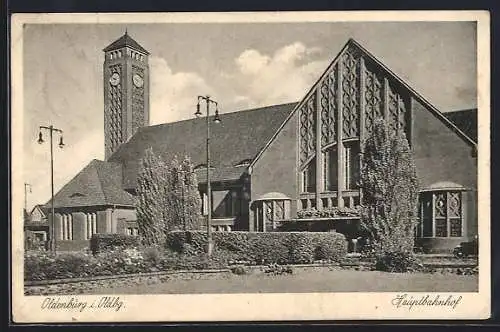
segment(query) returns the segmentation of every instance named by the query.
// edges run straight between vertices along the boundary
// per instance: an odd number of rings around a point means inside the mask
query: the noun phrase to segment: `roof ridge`
[[[244,113],[256,111],[261,111],[267,108],[281,107],[285,106],[299,103],[299,101],[295,102],[291,102],[279,104],[269,105],[255,108],[245,109],[227,112],[221,113],[218,114],[221,116],[228,115],[232,115],[236,113]],[[197,118],[192,118],[188,119],[185,119],[177,121],[171,122],[160,123],[158,124],[141,127],[140,130],[162,126],[166,126],[191,121],[195,121],[199,119]],[[213,118],[213,115],[209,116]]]
[[[441,112],[446,115],[447,114],[463,112],[471,112],[476,111],[477,113],[478,108],[465,108],[467,109],[462,109],[454,110],[445,112]]]

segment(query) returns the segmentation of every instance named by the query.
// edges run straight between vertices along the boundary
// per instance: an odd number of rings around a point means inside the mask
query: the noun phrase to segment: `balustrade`
[[[314,209],[319,210],[337,207],[338,197],[338,192],[324,192],[319,194],[320,201],[320,206],[316,206],[316,194],[310,193],[301,194],[299,198],[297,206],[299,211],[304,210],[309,210]],[[348,191],[342,191],[342,197],[344,202],[344,206],[349,208],[353,208],[360,204],[360,194],[359,190],[352,190]]]

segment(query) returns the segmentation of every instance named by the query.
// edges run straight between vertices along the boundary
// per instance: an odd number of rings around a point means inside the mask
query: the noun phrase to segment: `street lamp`
[[[55,224],[54,201],[54,173],[53,150],[53,132],[57,132],[60,134],[59,147],[62,149],[65,145],[63,141],[62,130],[55,127],[51,125],[47,127],[45,126],[39,126],[39,134],[38,143],[40,144],[44,143],[42,132],[42,130],[48,130],[50,139],[50,147],[51,169],[51,216],[52,218],[50,236],[50,242],[49,247],[55,254],[56,252]]]
[[[198,96],[197,109],[195,115],[198,118],[202,116],[202,112],[200,110],[200,102],[205,100],[206,106],[206,125],[207,129],[206,146],[206,161],[207,173],[206,171],[207,179],[207,239],[208,243],[207,252],[208,256],[211,256],[213,248],[212,237],[211,223],[212,201],[211,191],[210,170],[210,108],[210,104],[215,104],[215,112],[214,123],[220,123],[221,121],[219,116],[218,103],[210,98],[209,96]]]
[[[27,213],[28,213],[27,206],[27,198],[28,190],[29,188],[29,193],[32,193],[32,188],[31,184],[28,183],[24,183],[24,195],[25,193],[24,200],[24,208],[26,212]]]

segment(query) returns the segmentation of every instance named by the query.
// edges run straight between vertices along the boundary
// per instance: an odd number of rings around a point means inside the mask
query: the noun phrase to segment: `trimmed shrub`
[[[317,233],[314,240],[315,240],[314,247],[315,247],[314,254],[314,260],[324,260],[338,262],[347,255],[347,243],[345,238],[342,234],[334,232],[329,232],[327,233]]]
[[[304,236],[304,234],[310,235],[314,233],[304,233],[297,232],[293,233],[288,233],[289,235],[287,237],[288,257],[289,261],[295,264],[305,264],[312,263],[315,259],[315,251],[316,247],[315,242],[317,242],[314,236]]]
[[[90,241],[90,248],[91,252],[95,255],[101,252],[109,250],[118,249],[122,249],[138,247],[140,245],[140,241],[139,237],[135,236],[128,235],[122,234],[94,234]]]
[[[213,232],[214,253],[224,258],[229,262],[244,262],[252,264],[304,264],[311,263],[315,260],[327,260],[337,262],[347,255],[347,241],[343,235],[335,232],[219,232]],[[186,255],[198,255],[203,253],[206,245],[206,233],[199,231],[178,231],[168,233],[166,247],[172,251]]]
[[[286,233],[272,232],[266,233],[248,233],[249,245],[249,252],[248,254],[251,261],[257,264],[271,264],[269,263],[287,264],[289,260],[287,241],[287,236],[282,235]]]

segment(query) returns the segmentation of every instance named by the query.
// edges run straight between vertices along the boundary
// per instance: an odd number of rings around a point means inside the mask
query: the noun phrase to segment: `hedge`
[[[120,249],[131,248],[139,246],[140,242],[139,237],[130,235],[120,234],[100,234],[98,233],[93,235],[90,241],[90,248],[91,252],[95,255],[101,252],[116,249]]]
[[[54,254],[50,252],[26,252],[24,259],[24,279],[30,281],[76,278],[139,273],[145,273],[163,271],[221,268],[225,267],[225,261],[220,259],[215,254],[210,261],[206,255],[184,255],[165,250],[157,250],[153,247],[145,247],[143,248],[131,248],[115,250],[108,250],[95,255],[84,252],[71,252]]]
[[[311,263],[317,260],[340,261],[347,253],[347,242],[343,234],[333,232],[212,232],[215,251],[231,260],[248,262],[252,264],[266,264],[270,263],[287,264],[298,264]],[[167,233],[166,248],[181,253],[195,255],[205,252],[207,241],[206,233],[201,231],[176,231]]]

